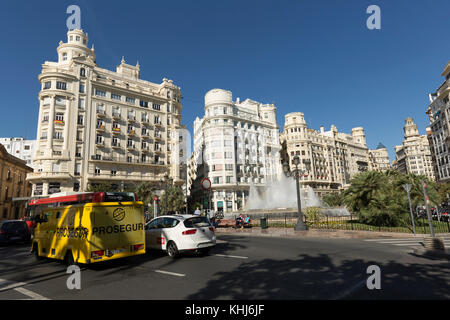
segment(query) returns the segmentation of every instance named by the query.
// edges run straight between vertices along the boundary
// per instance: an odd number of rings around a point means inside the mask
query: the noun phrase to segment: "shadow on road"
[[[366,280],[371,275],[367,273],[367,267],[377,263],[373,261],[358,260],[344,260],[339,265],[335,265],[328,255],[322,254],[317,256],[305,255],[300,255],[298,259],[280,260],[267,259],[243,263],[235,269],[228,272],[219,272],[214,275],[214,280],[210,280],[205,287],[196,293],[186,298],[196,300],[225,299],[253,300],[251,299],[270,300],[282,299],[286,300],[299,299],[450,299],[449,273],[449,263],[445,263],[429,265],[425,264],[403,264],[391,261],[387,264],[379,265],[381,269],[381,290],[369,290],[366,286]]]

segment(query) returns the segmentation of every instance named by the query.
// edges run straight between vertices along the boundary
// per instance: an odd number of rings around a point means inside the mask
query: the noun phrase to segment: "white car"
[[[207,254],[212,247],[216,245],[216,238],[214,228],[206,217],[195,215],[166,215],[157,217],[148,222],[145,226],[146,244],[146,248],[151,249],[157,249],[167,251],[168,255],[173,258],[178,256],[182,252],[190,251],[202,254]]]

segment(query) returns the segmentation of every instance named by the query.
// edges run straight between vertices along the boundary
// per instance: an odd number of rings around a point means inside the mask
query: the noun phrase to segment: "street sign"
[[[207,178],[205,178],[201,180],[201,183],[202,189],[207,191],[211,189],[212,184],[210,180]]]

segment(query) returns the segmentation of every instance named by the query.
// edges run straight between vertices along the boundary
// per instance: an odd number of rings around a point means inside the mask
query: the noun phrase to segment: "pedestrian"
[[[194,213],[194,215],[201,215],[201,211],[200,211],[199,207],[197,207]]]
[[[145,213],[145,222],[148,222],[150,219],[150,214],[148,210],[146,210]]]

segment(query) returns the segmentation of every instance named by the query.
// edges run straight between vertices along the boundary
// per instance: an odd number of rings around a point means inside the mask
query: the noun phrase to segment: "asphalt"
[[[237,230],[217,231],[218,244],[207,257],[186,256],[173,260],[162,253],[152,251],[144,255],[81,268],[81,290],[69,290],[65,284],[69,276],[64,265],[55,261],[36,261],[28,253],[28,245],[0,246],[0,299],[104,300],[233,300],[362,299],[450,299],[450,263],[442,259],[414,255],[410,247],[402,247],[362,239],[338,238],[255,236],[255,228],[251,234]],[[381,290],[368,290],[366,283],[368,277],[367,268],[372,265],[380,266],[381,273]]]

